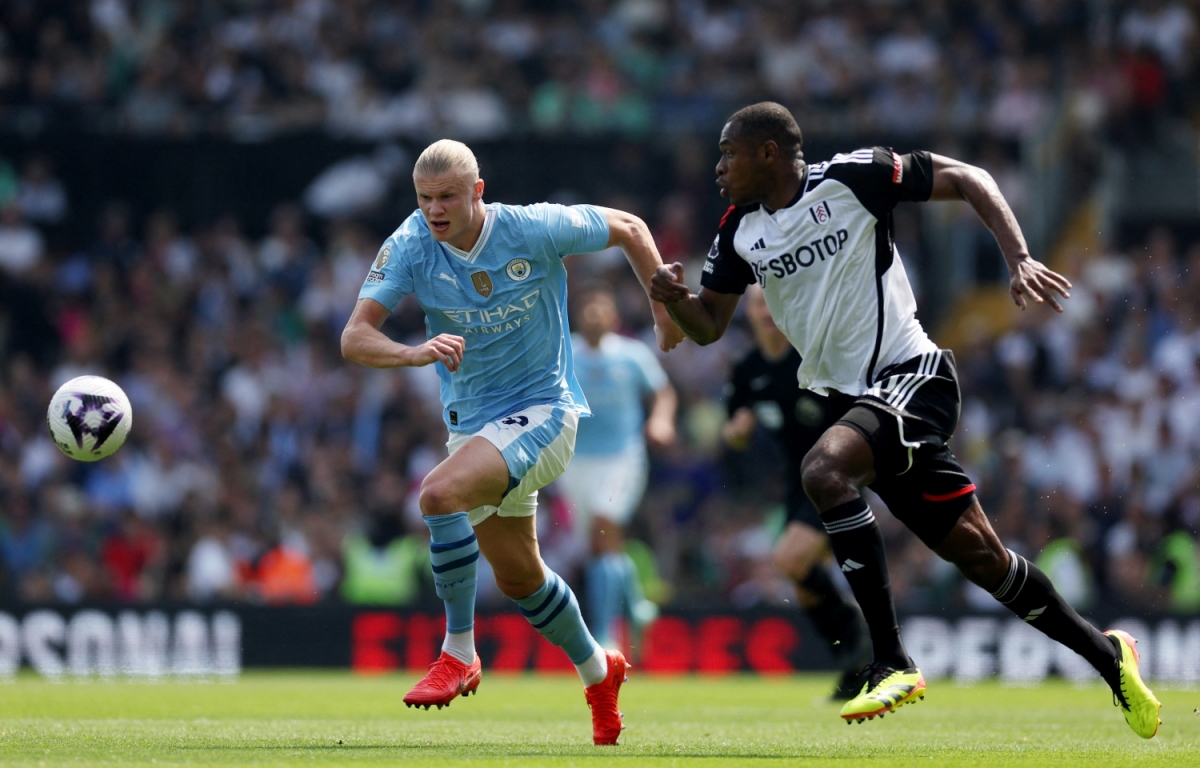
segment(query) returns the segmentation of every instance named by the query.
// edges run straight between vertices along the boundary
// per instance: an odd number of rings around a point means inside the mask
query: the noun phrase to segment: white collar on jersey
[[[446,242],[439,243],[453,255],[469,263],[474,263],[487,242],[493,228],[496,215],[495,210],[490,207],[486,209],[485,220],[480,236],[469,253]]]

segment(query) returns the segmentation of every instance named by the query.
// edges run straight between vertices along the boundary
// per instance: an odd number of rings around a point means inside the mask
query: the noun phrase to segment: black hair
[[[774,141],[784,154],[792,153],[796,158],[802,158],[803,154],[801,150],[803,139],[801,130],[791,112],[783,105],[773,102],[760,102],[739,109],[728,118],[727,123],[739,123],[740,128],[739,137],[757,147],[768,141]]]

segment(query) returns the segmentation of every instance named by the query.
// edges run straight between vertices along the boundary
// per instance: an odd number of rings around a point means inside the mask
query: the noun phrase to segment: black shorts
[[[961,399],[953,352],[939,349],[881,370],[874,386],[857,399],[843,395],[847,408],[835,422],[856,430],[868,441],[874,454],[876,478],[869,486],[887,504],[890,511],[931,548],[939,545],[974,499],[975,488],[947,444],[959,420]]]

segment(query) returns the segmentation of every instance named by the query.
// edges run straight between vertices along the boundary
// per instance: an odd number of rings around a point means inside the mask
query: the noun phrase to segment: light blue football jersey
[[[423,214],[417,209],[384,243],[358,297],[372,299],[392,310],[404,296],[415,294],[425,313],[428,338],[447,333],[462,336],[466,343],[463,361],[455,374],[436,362],[444,420],[451,431],[474,433],[487,423],[533,405],[554,404],[588,415],[588,403],[574,376],[567,312],[565,255],[598,251],[607,246],[610,234],[604,213],[591,205],[565,206],[546,203],[527,206],[489,204],[481,236],[470,254],[433,239]]]
[[[643,446],[643,426],[645,422],[644,398],[667,383],[666,373],[650,348],[636,340],[609,333],[603,337],[597,349],[591,349],[578,333],[572,337],[576,374],[594,416],[580,422],[576,439],[576,455],[603,455],[619,453],[636,446]]]

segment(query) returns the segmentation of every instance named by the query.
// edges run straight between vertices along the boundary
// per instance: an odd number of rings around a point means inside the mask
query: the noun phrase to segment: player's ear
[[[779,148],[776,142],[772,140],[768,140],[759,146],[759,156],[765,161],[770,161],[776,158],[779,153]]]
[[[477,179],[474,185],[473,194],[473,200],[481,200],[485,186],[483,179]]]

